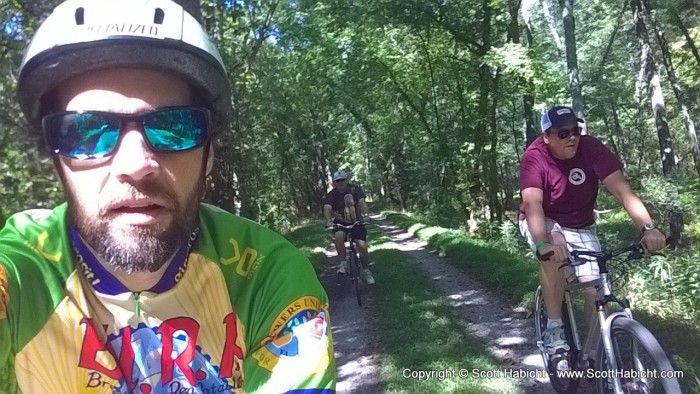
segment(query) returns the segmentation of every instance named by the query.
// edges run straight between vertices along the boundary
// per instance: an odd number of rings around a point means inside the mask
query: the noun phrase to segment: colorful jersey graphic
[[[281,236],[257,224],[203,203],[200,209],[200,230],[184,262],[173,270],[170,287],[161,292],[159,286],[139,293],[103,288],[108,278],[94,276],[96,270],[74,253],[65,220],[67,207],[63,204],[52,211],[28,211],[12,216],[0,232],[0,393],[213,393],[244,392],[282,393],[286,392],[333,393],[335,386],[335,368],[330,332],[327,297],[307,259]]]

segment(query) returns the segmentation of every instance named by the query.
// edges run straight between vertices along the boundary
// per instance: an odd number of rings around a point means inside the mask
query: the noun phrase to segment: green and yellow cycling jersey
[[[301,393],[333,393],[335,388],[335,368],[328,311],[328,298],[307,258],[281,236],[253,222],[203,203],[199,211],[199,230],[188,252],[184,248],[182,265],[164,273],[166,288],[136,293],[110,285],[114,280],[93,273],[74,248],[66,218],[66,208],[65,203],[53,210],[30,210],[12,216],[0,232],[0,393],[224,393],[228,392]]]

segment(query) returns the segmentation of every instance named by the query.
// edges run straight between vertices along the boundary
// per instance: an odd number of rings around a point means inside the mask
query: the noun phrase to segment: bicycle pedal
[[[545,347],[544,346],[544,342],[541,340],[536,341],[536,343],[537,346],[542,352],[546,353]]]

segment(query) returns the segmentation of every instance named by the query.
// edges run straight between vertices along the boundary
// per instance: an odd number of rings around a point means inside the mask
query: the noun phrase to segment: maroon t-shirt
[[[557,222],[562,226],[572,228],[582,228],[593,224],[595,220],[593,211],[598,192],[599,182],[614,172],[623,168],[619,159],[601,142],[594,137],[583,135],[580,139],[576,155],[570,159],[564,160],[558,159],[552,156],[542,138],[538,138],[527,148],[522,157],[520,165],[520,191],[532,187],[543,190],[543,208],[545,216]],[[520,209],[520,219],[526,218],[522,203]]]

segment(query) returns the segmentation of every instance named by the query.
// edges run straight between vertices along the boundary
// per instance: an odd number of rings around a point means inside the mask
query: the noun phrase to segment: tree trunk
[[[572,96],[572,109],[579,118],[584,118],[584,111],[585,105],[583,97],[578,65],[577,62],[577,50],[575,36],[575,21],[573,12],[574,10],[574,0],[559,0],[562,11],[562,15],[564,30],[565,40],[568,83]]]
[[[525,144],[524,148],[526,148],[537,138],[541,131],[537,125],[534,112],[535,96],[535,85],[534,78],[530,78],[527,82],[526,92],[523,96],[523,106],[525,125],[526,125],[525,132]],[[526,32],[527,44],[531,49],[534,45],[534,38],[532,32],[531,21],[527,20],[526,23]]]
[[[668,8],[675,22],[676,22],[676,26],[680,29],[684,36],[687,44],[691,50],[699,67],[700,65],[700,52],[691,36],[689,31],[678,14],[676,9],[672,5]]]
[[[611,134],[611,140],[613,140],[613,136],[617,136],[619,138],[624,135],[622,131],[622,126],[621,128],[618,112],[618,110],[614,105],[612,109],[613,125],[612,124],[613,130]],[[626,162],[626,153],[616,146],[624,146],[624,144],[612,144],[619,153],[616,153],[624,165]]]
[[[499,191],[503,189],[502,185],[499,181],[501,178],[498,172],[498,163],[497,165],[499,135],[496,131],[498,128],[497,108],[498,110],[498,93],[494,93],[490,113],[491,142],[489,151],[487,153],[487,173],[488,195],[490,218],[491,222],[501,222],[503,217],[503,208],[498,197]],[[499,74],[497,73],[493,82],[493,92],[499,92]]]
[[[663,172],[665,176],[670,176],[676,171],[676,165],[675,156],[672,146],[672,141],[666,118],[666,112],[663,92],[661,86],[661,82],[646,26],[647,24],[645,18],[646,13],[641,0],[632,0],[631,3],[636,34],[638,38],[641,48],[641,70],[643,70],[643,81],[647,86],[650,99],[658,137]]]
[[[561,53],[565,51],[565,47],[560,35],[557,29],[555,19],[552,15],[550,11],[550,3],[546,0],[540,0],[539,2],[544,16],[555,44],[559,57],[561,57]]]
[[[667,76],[674,92],[676,99],[681,107],[681,112],[685,119],[696,171],[700,176],[700,146],[698,143],[698,139],[696,130],[698,123],[692,114],[696,113],[694,110],[692,101],[688,99],[676,76],[673,62],[664,33],[651,12],[651,6],[649,0],[643,0],[643,5],[645,9],[645,15],[651,23],[652,30],[662,54],[662,58],[667,74]]]
[[[490,66],[484,62],[479,68],[479,73],[480,83],[479,92],[477,128],[475,138],[475,150],[477,154],[477,159],[474,164],[474,170],[471,175],[469,181],[469,190],[471,195],[472,207],[472,216],[476,212],[483,212],[484,205],[482,200],[484,196],[484,186],[481,181],[489,176],[488,170],[484,171],[488,167],[488,163],[484,163],[484,154],[486,143],[489,139],[489,130],[495,134],[496,130],[490,130],[489,123],[490,106],[491,80],[492,79]],[[491,45],[491,26],[492,12],[490,0],[483,0],[482,4],[483,18],[481,27],[482,39],[482,45],[479,56],[484,57]],[[470,226],[474,226],[474,221],[470,221]],[[469,231],[476,231],[476,228],[470,228]]]

